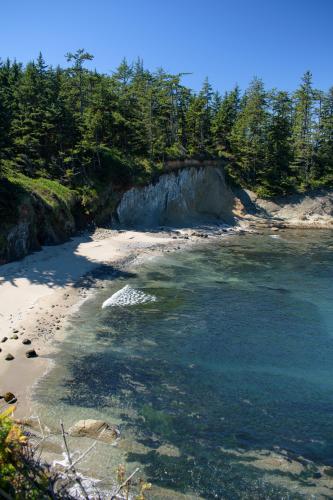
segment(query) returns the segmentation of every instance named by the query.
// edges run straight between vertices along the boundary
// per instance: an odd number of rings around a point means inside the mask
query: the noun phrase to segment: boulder
[[[8,340],[8,336],[7,338],[6,336],[2,338],[1,342],[3,343],[7,341]]]
[[[9,361],[14,359],[14,356],[12,354],[8,353],[5,358],[5,360]]]
[[[23,339],[22,342],[22,344],[26,345],[30,345],[31,344],[31,340],[29,339]]]
[[[26,351],[26,357],[29,358],[33,358],[38,356],[38,355],[34,349],[29,349],[31,350]]]
[[[16,334],[15,334],[11,336],[11,339],[17,340],[18,339],[18,335]]]
[[[88,437],[100,440],[109,443],[113,443],[120,435],[119,430],[114,426],[112,426],[105,422],[101,420],[88,419],[86,420],[81,420],[77,422],[69,429],[68,434],[73,437]]]
[[[13,393],[9,392],[8,392],[4,394],[3,399],[8,403],[12,404],[16,402],[17,400],[17,399]]]
[[[323,472],[327,475],[331,477],[333,477],[333,467],[331,466],[326,466],[325,468],[324,466]]]

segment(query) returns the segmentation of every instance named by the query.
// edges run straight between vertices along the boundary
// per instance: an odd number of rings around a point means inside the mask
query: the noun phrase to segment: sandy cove
[[[20,261],[7,264],[0,267],[0,394],[4,394],[8,391],[14,393],[18,400],[16,416],[28,416],[31,411],[30,393],[33,385],[49,368],[51,364],[48,357],[54,348],[51,338],[57,340],[61,338],[66,320],[90,293],[91,284],[95,281],[88,276],[104,264],[115,267],[121,265],[122,261],[149,253],[158,253],[167,246],[172,250],[190,242],[187,236],[176,236],[177,232],[168,231],[162,232],[115,231],[102,229],[97,231],[92,235],[79,236],[62,245],[46,247],[41,251],[28,256]],[[39,356],[35,358],[26,358],[26,351],[33,348]],[[9,362],[5,358],[10,352],[15,358]],[[21,344],[23,339],[32,340],[30,345]],[[6,341],[1,342],[4,337],[8,337]]]

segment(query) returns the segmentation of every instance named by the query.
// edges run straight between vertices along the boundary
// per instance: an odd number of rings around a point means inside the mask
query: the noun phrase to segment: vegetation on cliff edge
[[[64,68],[48,66],[41,55],[24,66],[16,61],[0,60],[0,260],[5,261],[10,253],[14,258],[25,253],[25,249],[13,253],[7,238],[11,227],[30,220],[30,250],[42,243],[61,241],[64,237],[62,229],[64,221],[68,220],[66,235],[92,221],[98,222],[111,213],[122,191],[130,186],[147,183],[161,173],[168,160],[203,159],[221,159],[230,180],[265,197],[333,185],[333,88],[324,92],[313,87],[311,72],[305,73],[298,88],[292,93],[277,89],[267,90],[260,79],[254,78],[245,92],[236,87],[222,95],[206,80],[198,93],[182,84],[183,74],[172,75],[159,68],[156,72],[147,71],[140,59],[131,65],[125,59],[112,74],[103,74],[86,69],[85,63],[93,59],[92,55],[81,49],[66,55],[68,65]],[[39,229],[49,219],[50,223],[44,234],[39,234]]]

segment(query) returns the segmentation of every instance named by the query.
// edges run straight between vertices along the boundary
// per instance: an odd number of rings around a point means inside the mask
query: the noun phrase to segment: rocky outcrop
[[[288,227],[316,227],[320,228],[333,227],[333,191],[315,191],[267,200],[261,199],[253,192],[239,188],[230,188],[226,183],[224,176],[223,168],[212,161],[211,165],[188,167],[166,173],[161,176],[156,183],[141,188],[135,187],[124,193],[116,209],[116,219],[123,227],[151,227],[165,225],[180,226],[217,221],[233,224],[251,219],[270,225],[284,225]]]
[[[91,198],[83,199],[79,191],[76,191],[62,185],[58,182],[45,179],[31,179],[20,175],[20,181],[16,182],[2,177],[0,184],[0,264],[19,259],[32,252],[40,249],[42,245],[53,245],[62,243],[66,241],[79,230],[86,228],[90,224],[102,224],[110,220],[120,196],[120,191],[115,191],[111,183],[99,189],[98,195],[90,185],[87,191],[91,190]]]
[[[50,195],[49,203],[35,192],[24,191],[22,188],[12,185],[4,180],[0,196],[0,264],[19,259],[32,252],[41,248],[42,245],[49,245],[62,243],[75,233],[76,227],[75,220],[73,214],[74,202],[67,204],[54,194]]]
[[[222,168],[214,165],[198,168],[192,167],[162,175],[156,183],[141,188],[137,187],[125,192],[116,210],[116,217],[121,226],[138,226],[151,227],[161,225],[176,225],[180,226],[194,223],[209,222],[216,220],[223,221],[230,224],[234,223],[237,209],[235,197],[232,191],[226,184]]]
[[[241,201],[244,207],[244,214],[246,218],[253,216],[268,222],[287,227],[312,228],[333,228],[333,191],[323,190],[319,190],[308,192],[304,194],[296,194],[283,197],[277,197],[270,200],[261,199],[253,192],[246,190],[237,190],[236,194]]]
[[[77,198],[77,193],[67,189],[67,199],[57,195],[57,189],[49,189],[46,198],[43,186],[39,187],[39,192],[21,187],[4,179],[0,185],[0,264],[19,259],[45,245],[59,244],[68,240],[78,229],[82,229],[90,222],[101,223],[111,218],[123,227],[134,227],[149,228],[168,225],[181,227],[207,223],[222,222],[232,225],[240,223],[267,226],[311,228],[333,228],[333,191],[316,191],[268,200],[260,199],[254,192],[228,186],[225,180],[223,168],[219,162],[209,161],[195,163],[188,161],[170,165],[168,170],[158,178],[156,182],[143,187],[133,187],[122,194],[120,188],[116,193],[109,184],[99,197],[96,206],[92,207],[88,216]]]

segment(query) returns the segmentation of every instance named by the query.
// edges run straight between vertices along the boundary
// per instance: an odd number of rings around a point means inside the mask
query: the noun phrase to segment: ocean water
[[[328,231],[283,231],[278,234],[232,236],[190,250],[148,259],[113,280],[105,274],[105,288],[97,292],[73,317],[55,360],[55,366],[39,384],[35,393],[36,410],[47,425],[54,426],[61,416],[68,425],[81,418],[102,418],[119,426],[123,437],[115,448],[101,443],[83,466],[87,474],[103,478],[111,477],[118,463],[124,462],[130,473],[136,465],[155,486],[150,498],[175,498],[187,495],[192,498],[266,498],[324,498],[315,494],[316,482],[310,475],[253,466],[256,453],[282,452],[292,458],[301,456],[313,463],[313,467],[333,464],[333,233]],[[102,309],[102,304],[115,293],[110,305]]]

